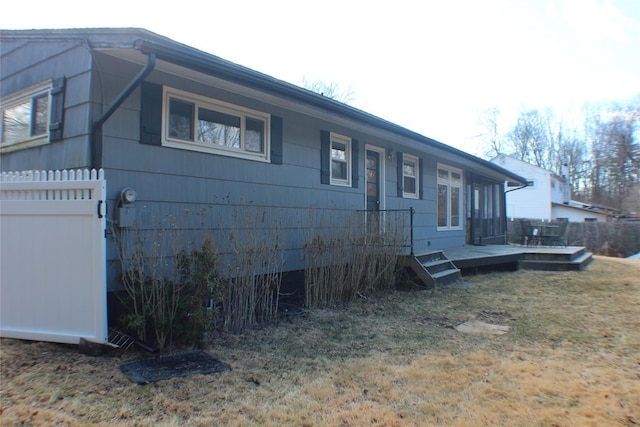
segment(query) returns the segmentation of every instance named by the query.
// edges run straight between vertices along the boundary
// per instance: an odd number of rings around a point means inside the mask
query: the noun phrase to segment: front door
[[[379,211],[381,203],[380,192],[380,153],[376,151],[368,150],[366,152],[366,207],[367,211]]]
[[[374,234],[379,232],[382,219],[380,211],[384,210],[383,187],[384,178],[383,176],[384,172],[382,168],[382,164],[384,157],[384,151],[375,147],[370,146],[366,150],[366,221],[369,232]]]

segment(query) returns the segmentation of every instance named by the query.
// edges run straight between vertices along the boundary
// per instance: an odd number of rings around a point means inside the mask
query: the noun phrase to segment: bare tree
[[[550,148],[546,128],[546,122],[542,114],[536,109],[530,110],[522,110],[515,125],[508,134],[509,139],[513,145],[514,151],[514,155],[519,159],[536,165],[545,169],[550,169],[549,158]]]
[[[586,122],[587,135],[589,139],[591,152],[591,202],[618,208],[622,208],[624,200],[631,195],[636,185],[640,180],[640,142],[637,137],[640,126],[640,106],[629,106],[611,105],[606,108],[597,109],[593,108]]]
[[[514,124],[506,134],[501,133],[498,124],[500,110],[496,107],[490,107],[480,112],[478,121],[483,130],[477,136],[485,156],[493,157],[501,152],[564,176],[571,185],[574,193],[580,200],[626,210],[638,210],[640,182],[640,94],[626,102],[584,104],[582,111],[584,127],[577,125],[570,127],[549,108],[543,110],[523,109]]]
[[[563,136],[558,143],[556,161],[556,173],[566,176],[567,182],[571,185],[573,193],[583,199],[588,196],[589,180],[589,169],[587,166],[587,147],[584,140],[578,137],[576,133],[572,131],[571,135]]]
[[[345,88],[335,81],[328,82],[320,80],[310,80],[303,76],[302,79],[302,86],[307,89],[324,96],[346,104],[352,103],[356,98],[355,93],[350,85]]]
[[[566,168],[567,160],[560,157],[560,147],[564,144],[564,140],[568,137],[568,132],[565,128],[563,120],[555,114],[554,110],[550,108],[545,108],[541,114],[546,133],[546,154],[545,163],[550,171],[562,176],[563,170]]]
[[[495,106],[492,106],[485,109],[479,113],[478,122],[482,130],[477,136],[479,143],[479,148],[485,158],[492,158],[500,154],[505,153],[507,149],[504,138],[499,128],[498,117],[499,119],[500,112],[499,108]]]

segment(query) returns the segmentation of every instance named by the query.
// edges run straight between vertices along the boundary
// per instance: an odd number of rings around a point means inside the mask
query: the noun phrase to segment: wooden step
[[[444,260],[448,260],[448,259],[445,254],[441,251],[435,251],[416,256],[417,260],[423,264],[427,263],[440,261]]]
[[[435,286],[435,282],[430,274],[418,260],[415,256],[409,256],[411,255],[401,257],[400,264],[404,267],[410,270],[415,273],[417,277],[424,286],[431,288]]]
[[[438,272],[439,273],[432,274],[432,276],[435,281],[437,285],[444,285],[448,284],[453,283],[460,279],[461,275],[460,270],[456,268],[452,268]]]
[[[585,252],[570,261],[562,260],[556,261],[533,259],[520,260],[520,268],[532,270],[557,271],[582,271],[590,264],[593,259],[592,253]]]
[[[539,252],[533,251],[524,253],[522,259],[528,261],[558,261],[569,262],[574,260],[582,256],[585,252],[585,248],[577,248],[571,252],[555,252],[551,251],[547,252]]]
[[[447,260],[436,260],[438,261],[433,261],[425,263],[424,262],[422,263],[423,267],[429,271],[432,275],[441,271],[451,269],[452,265],[451,261]]]
[[[403,257],[402,265],[412,270],[426,287],[430,287],[452,283],[458,280],[461,276],[460,270],[445,256],[442,251],[423,254],[419,256],[409,256]]]

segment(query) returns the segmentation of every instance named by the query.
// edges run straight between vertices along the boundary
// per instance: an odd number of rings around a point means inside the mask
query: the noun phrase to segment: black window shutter
[[[271,116],[270,140],[271,163],[281,165],[283,162],[283,118],[276,116]]]
[[[403,197],[403,182],[404,178],[403,171],[403,153],[401,152],[397,152],[397,196],[401,198]]]
[[[358,188],[359,176],[359,167],[358,169],[359,161],[359,141],[355,139],[352,139],[351,147],[352,163],[352,188]]]
[[[331,146],[330,137],[330,132],[322,130],[320,133],[321,139],[321,149],[320,153],[321,159],[320,166],[321,180],[321,184],[330,184],[330,144]]]
[[[418,175],[419,195],[419,199],[424,199],[423,178],[424,173],[423,170],[423,160],[421,157],[419,160],[418,172],[419,176]]]
[[[49,128],[49,138],[51,142],[63,139],[64,108],[65,91],[66,81],[66,77],[62,77],[52,81],[51,98],[50,123]]]
[[[143,81],[141,91],[140,134],[140,142],[144,144],[155,145],[161,145],[162,109],[162,87],[163,86]]]

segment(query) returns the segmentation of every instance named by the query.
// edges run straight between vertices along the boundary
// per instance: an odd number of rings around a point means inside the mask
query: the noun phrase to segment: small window
[[[410,155],[404,154],[403,157],[403,197],[410,198],[418,198],[419,191],[418,187],[419,183],[418,177],[420,172],[419,169],[419,163],[418,158]]]
[[[331,148],[330,152],[331,160],[331,184],[350,186],[351,184],[351,139],[337,134],[331,133]]]
[[[269,131],[268,127],[269,119],[268,114],[252,110],[177,90],[164,88],[165,121],[163,144],[171,147],[188,149],[245,158],[269,160]]]
[[[38,85],[1,100],[1,109],[2,119],[0,137],[0,148],[19,145],[32,146],[48,142],[48,132],[51,82],[42,85]]]

